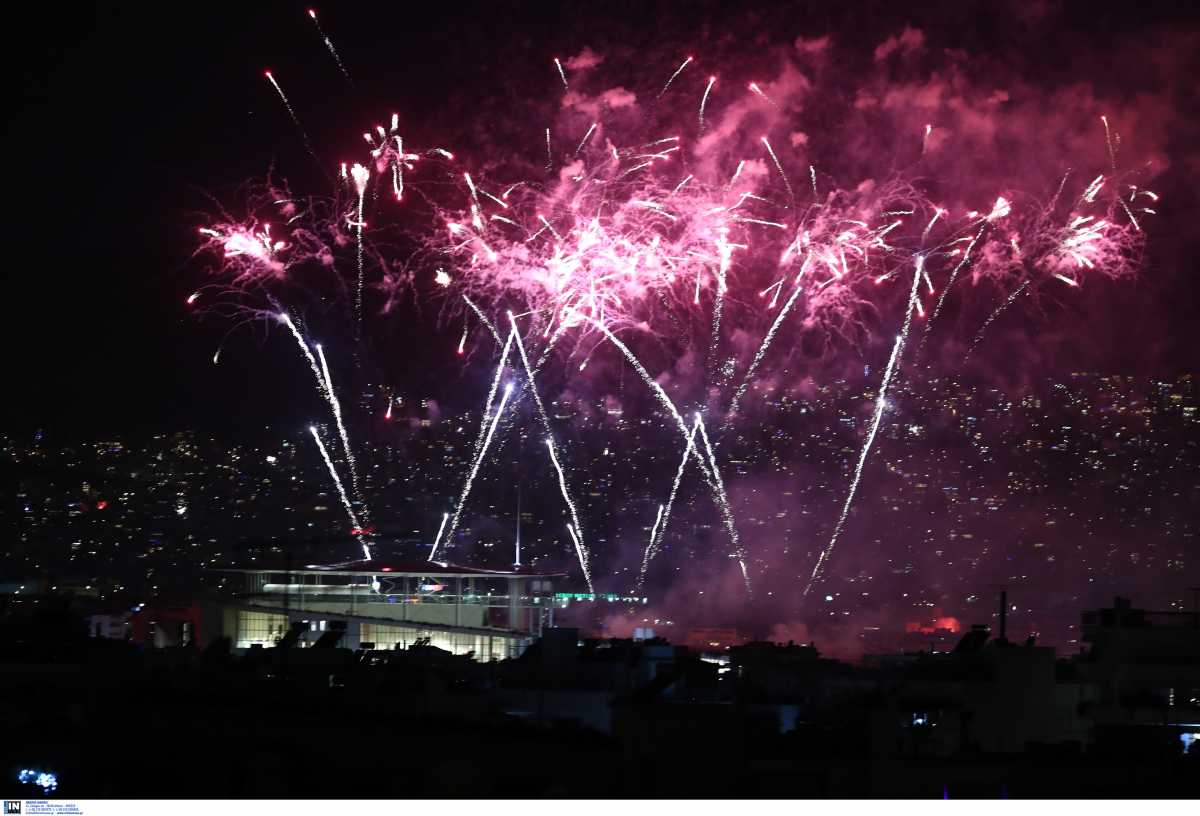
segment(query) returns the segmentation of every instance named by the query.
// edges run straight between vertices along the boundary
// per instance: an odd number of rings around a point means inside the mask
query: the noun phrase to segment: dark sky
[[[8,247],[2,321],[10,365],[0,429],[132,430],[197,426],[229,431],[263,424],[280,414],[278,394],[293,391],[301,362],[288,359],[264,365],[252,335],[240,339],[218,368],[208,361],[225,326],[215,319],[200,324],[181,305],[197,276],[189,257],[206,194],[227,195],[243,180],[264,173],[274,162],[298,187],[322,183],[261,71],[275,69],[320,151],[330,154],[358,148],[356,134],[394,109],[429,126],[422,140],[432,144],[466,100],[535,70],[540,78],[549,58],[604,38],[639,37],[650,43],[658,30],[683,42],[745,19],[744,5],[611,3],[557,4],[457,2],[330,6],[321,17],[358,83],[352,91],[335,72],[302,4],[112,5],[64,10],[46,3],[6,13]],[[1106,329],[1098,350],[1070,361],[1134,373],[1172,374],[1200,367],[1190,333],[1200,289],[1190,250],[1196,246],[1195,166],[1182,165],[1170,189],[1152,252],[1162,274],[1146,284],[1118,331]],[[1071,58],[1044,31],[1037,41],[1024,42],[1003,5],[959,3],[900,9],[893,3],[866,3],[844,13],[817,3],[794,5],[795,34],[874,32],[882,36],[907,22],[957,37],[965,48],[991,52],[1028,47],[1023,63],[1050,72],[1071,70]],[[1165,28],[1196,29],[1174,4],[1038,4],[1062,21],[1064,38],[1154,37]],[[395,365],[393,376],[427,377],[436,367],[419,350]],[[398,325],[394,339],[419,349],[421,323]],[[1096,315],[1104,323],[1121,314],[1120,291]]]

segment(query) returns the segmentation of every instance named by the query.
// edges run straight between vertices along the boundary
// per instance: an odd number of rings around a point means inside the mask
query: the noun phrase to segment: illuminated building
[[[547,627],[553,625],[555,607],[566,607],[568,596],[555,596],[554,581],[562,576],[485,570],[432,562],[386,564],[374,561],[328,566],[310,565],[301,569],[222,569],[226,574],[222,629],[235,649],[274,646],[294,627],[301,631],[295,645],[304,648],[331,631],[343,631],[337,645],[346,648],[402,649],[428,638],[428,644],[461,655],[473,653],[477,660],[503,659],[519,655]]]

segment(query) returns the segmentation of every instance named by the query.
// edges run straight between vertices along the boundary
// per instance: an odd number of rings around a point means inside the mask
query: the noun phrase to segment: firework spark
[[[322,27],[315,9],[309,9],[308,14],[312,20],[327,49],[335,62],[339,70],[350,85],[354,88],[354,83],[340,56],[334,46],[331,40]]]
[[[639,592],[643,584],[650,560],[653,556],[654,552],[654,547],[659,527],[662,521],[664,513],[665,505],[659,503],[656,518],[651,529],[646,549],[643,557],[642,566],[634,591]],[[685,465],[688,458],[686,454],[683,461]]]
[[[583,149],[588,140],[596,128],[598,123],[593,122],[581,140],[575,151],[575,155],[578,155]]]
[[[350,521],[352,530],[359,531],[362,527],[354,511],[344,487],[331,458],[315,426],[310,426],[309,429],[317,445],[330,474]],[[357,533],[356,537],[362,548],[364,560],[370,561],[371,557],[370,547],[361,533]]]
[[[704,119],[706,106],[709,98],[710,93],[716,81],[716,76],[710,76],[701,100],[699,108],[699,130],[703,133],[705,125]]]
[[[1030,280],[1026,279],[1015,289],[1003,303],[992,312],[982,325],[975,336],[964,358],[964,363],[968,360],[982,340],[987,329],[1028,287]]]
[[[469,496],[476,476],[485,457],[495,431],[514,386],[510,383],[505,387],[503,395],[489,425],[487,434],[477,456],[475,458],[468,476],[465,482],[446,535],[447,542],[451,541],[457,528],[466,501]],[[436,550],[436,541],[435,547],[431,549],[429,560],[433,560]]]
[[[895,341],[894,346],[882,379],[870,427],[859,456],[847,496],[829,543],[820,554],[803,594],[807,596],[815,582],[820,578],[824,564],[835,547],[846,520],[862,476],[862,472],[887,407],[887,390],[896,371],[911,324],[912,317],[918,303],[918,295],[925,259],[923,255],[917,255],[912,284],[902,328]]]
[[[428,559],[431,562],[440,542],[448,520],[450,516],[449,512],[445,512],[431,547]]]
[[[664,85],[657,97],[660,99],[667,91],[674,81],[679,75],[693,60],[692,56],[688,56],[670,77]]]
[[[317,343],[316,348],[320,362],[322,378],[325,386],[326,395],[330,404],[338,431],[344,454],[351,476],[352,489],[359,501],[360,505],[363,505],[359,491],[356,459],[352,451],[342,415],[341,407],[334,388],[322,345]],[[364,516],[368,515],[364,504]],[[390,410],[390,398],[389,400],[389,414]]]
[[[726,421],[725,428],[737,414],[740,402],[758,367],[788,314],[803,290],[798,283],[795,288],[777,315],[747,370],[731,402]]]
[[[769,97],[762,90],[756,82],[750,82],[748,88],[749,90],[761,98],[777,110],[780,110],[779,106]]]
[[[700,435],[708,455],[718,504],[731,544],[731,555],[738,563],[747,591],[752,588],[745,561],[745,553],[740,544],[731,508],[726,493],[713,448],[709,440],[703,423],[697,413],[697,419]]]
[[[271,70],[265,70],[264,74],[279,96],[302,139],[304,145],[309,154],[319,165],[323,165],[316,153],[309,138],[289,100]]]
[[[308,345],[287,312],[278,314],[278,320],[287,326],[304,355],[317,382],[318,388],[324,396],[327,391],[325,381],[320,368]]]
[[[453,540],[473,486],[496,437],[503,441],[527,389],[532,395],[571,522],[567,527],[589,588],[598,576],[562,466],[574,458],[554,436],[536,376],[561,342],[574,380],[598,376],[588,363],[616,350],[668,413],[686,445],[671,495],[658,511],[642,561],[639,589],[668,528],[673,502],[689,458],[696,462],[708,484],[748,588],[749,575],[713,444],[699,415],[689,424],[665,388],[671,369],[653,377],[637,355],[655,345],[679,356],[707,345],[705,397],[686,412],[723,402],[741,361],[740,335],[755,325],[770,324],[731,397],[720,429],[730,428],[785,326],[796,334],[787,344],[866,340],[910,258],[917,259],[906,309],[839,519],[804,592],[821,578],[848,518],[904,353],[912,320],[932,304],[923,345],[950,295],[983,283],[1011,293],[983,324],[970,349],[976,348],[988,326],[1020,296],[1044,283],[1078,288],[1094,277],[1121,278],[1137,268],[1144,214],[1153,215],[1157,194],[1133,186],[1117,167],[1119,139],[1102,116],[1110,166],[1073,198],[1065,193],[1066,175],[1050,204],[1029,206],[1030,194],[1005,192],[988,213],[964,212],[956,191],[927,181],[906,168],[847,185],[835,175],[839,162],[823,160],[822,200],[814,163],[808,165],[814,203],[799,209],[784,164],[766,135],[759,137],[767,156],[740,159],[754,143],[733,116],[765,113],[755,99],[740,97],[711,130],[706,119],[717,76],[709,76],[699,104],[699,134],[685,127],[673,135],[630,128],[636,106],[615,92],[586,96],[589,76],[580,71],[573,91],[561,60],[555,58],[565,116],[550,123],[559,129],[558,168],[550,126],[545,128],[545,178],[490,179],[486,169],[504,164],[435,148],[408,152],[396,117],[364,134],[372,158],[342,166],[343,183],[328,200],[274,188],[252,199],[243,217],[223,215],[201,229],[203,247],[218,262],[219,281],[203,283],[187,301],[195,312],[225,310],[227,294],[248,314],[276,313],[301,347],[337,425],[355,502],[347,510],[366,516],[357,470],[327,361],[319,345],[320,363],[279,303],[292,301],[316,269],[327,270],[353,308],[356,339],[362,340],[363,297],[377,286],[389,296],[385,313],[407,286],[419,297],[428,287],[444,305],[443,320],[461,332],[457,353],[464,356],[473,314],[501,348],[459,502],[443,519],[428,557]],[[366,231],[365,198],[381,203],[371,218],[388,218],[377,194],[389,185],[397,202],[412,188],[432,214],[436,229],[409,233],[401,220]],[[661,100],[694,60],[688,55],[659,87],[664,70],[628,98]],[[410,258],[394,259],[377,237],[400,228],[419,250]],[[926,124],[921,142],[922,158],[954,134]],[[525,378],[498,391],[515,344]],[[781,120],[786,112],[762,88],[786,88],[785,83],[747,86]],[[308,138],[275,76],[266,73],[310,151]],[[312,10],[310,16],[348,82],[340,59]],[[505,339],[485,312],[510,316]],[[813,149],[793,123],[790,144]],[[352,248],[356,279],[340,271]],[[654,123],[656,128],[672,112],[655,105]],[[925,196],[938,188],[938,207]]]
[[[694,453],[695,449],[695,439],[700,423],[700,417],[697,415],[690,430],[687,435],[683,455],[675,475],[665,508],[660,504],[659,516],[656,522],[644,553],[639,577],[634,590],[640,592],[645,580],[650,563],[661,547],[662,538],[665,534],[666,524],[669,520],[674,501],[680,485],[687,463]]]
[[[351,169],[350,173],[357,195],[357,217],[349,223],[355,228],[357,252],[356,256],[358,273],[355,300],[355,304],[357,319],[361,324],[362,310],[362,297],[364,281],[364,263],[363,230],[366,225],[364,219],[364,197],[370,175],[369,171],[360,164],[355,163]]]
[[[579,524],[577,511],[574,503],[570,498],[564,473],[555,451],[555,447],[552,439],[548,438],[545,441],[552,462],[556,471],[561,492],[570,512],[574,526],[578,533],[572,532],[572,537],[581,569],[590,591],[595,592],[588,563],[588,553],[581,540],[582,530]]]
[[[583,536],[576,506],[570,495],[564,472],[557,456],[549,418],[540,394],[536,387],[535,378],[535,371],[531,366],[517,324],[515,316],[509,311],[508,315],[511,326],[511,337],[515,342],[526,376],[528,387],[533,395],[538,413],[541,419],[546,436],[545,440],[551,460],[557,472],[560,491],[570,513],[576,530]],[[577,547],[577,553],[581,569],[590,589],[592,584],[588,562],[588,552],[580,543]]]
[[[785,186],[788,191],[791,200],[795,200],[794,192],[792,188],[781,163],[766,136],[762,136],[761,140],[775,165]]]

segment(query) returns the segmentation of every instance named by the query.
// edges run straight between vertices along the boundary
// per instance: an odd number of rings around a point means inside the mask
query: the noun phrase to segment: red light
[[[391,572],[392,570],[392,568],[388,567],[383,567],[382,570],[384,572]]]
[[[105,500],[100,500],[95,504],[96,510],[105,510],[109,503]]]

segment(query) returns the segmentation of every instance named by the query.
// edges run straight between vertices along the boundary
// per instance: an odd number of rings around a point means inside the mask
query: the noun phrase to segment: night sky
[[[207,362],[225,326],[211,320],[199,324],[182,306],[199,273],[191,257],[198,214],[209,208],[208,194],[227,202],[237,185],[274,167],[298,188],[319,189],[323,183],[261,71],[271,66],[281,77],[316,146],[333,161],[359,148],[357,133],[395,109],[412,137],[428,144],[462,135],[461,119],[473,111],[492,117],[521,94],[553,94],[550,57],[613,44],[650,55],[655,66],[729,38],[833,35],[841,43],[861,38],[865,51],[906,24],[922,29],[931,42],[1010,62],[1032,82],[1077,75],[1103,93],[1140,94],[1168,107],[1195,96],[1196,71],[1186,69],[1197,28],[1174,4],[1021,4],[1021,13],[991,4],[863,4],[839,13],[823,2],[761,12],[712,4],[565,4],[492,3],[341,5],[322,11],[322,20],[356,79],[354,91],[338,75],[300,4],[253,5],[204,4],[185,13],[162,6],[55,9],[25,5],[10,17],[10,38],[4,54],[9,85],[8,143],[9,249],[3,328],[12,359],[3,424],[16,428],[53,427],[83,431],[197,427],[237,434],[270,422],[298,420],[307,408],[280,398],[303,373],[294,359],[263,364],[260,341],[248,333],[236,340],[221,367]],[[1197,167],[1194,111],[1175,111],[1174,133],[1158,139],[1171,168],[1157,183],[1166,198],[1152,230],[1147,268],[1140,283],[1112,286],[1066,306],[1069,319],[1093,327],[1089,335],[1061,343],[1037,365],[1050,371],[1079,368],[1170,376],[1200,367],[1200,354],[1190,332],[1200,288],[1194,265]],[[394,355],[387,375],[419,385],[445,360],[433,352],[433,366],[421,355]],[[1180,84],[1168,93],[1148,77],[1140,43],[1173,62]],[[427,315],[392,326],[389,341],[418,348],[432,325]]]

